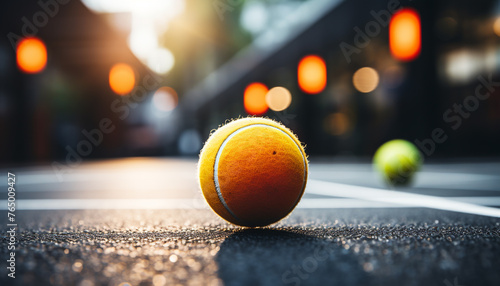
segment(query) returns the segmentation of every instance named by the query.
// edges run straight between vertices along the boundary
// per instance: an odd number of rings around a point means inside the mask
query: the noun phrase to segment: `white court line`
[[[201,199],[24,199],[16,201],[16,210],[68,210],[101,209],[204,209],[208,209],[208,205]],[[7,200],[0,200],[0,210],[7,210]]]
[[[54,173],[47,172],[41,173],[40,172],[20,173],[16,174],[19,178],[15,185],[58,184],[76,182],[87,182],[90,175],[93,181],[108,181],[113,178],[118,178],[121,180],[126,180],[130,177],[123,173],[125,171],[107,171],[103,173],[85,171],[82,173],[64,174],[64,182],[59,181],[57,177]],[[445,186],[451,182],[454,183],[454,187],[461,187],[463,183],[473,181],[499,179],[499,176],[488,174],[475,174],[463,173],[441,172],[420,171],[417,175],[416,179],[424,183],[432,182],[432,186],[437,183],[436,187],[441,188],[443,184]],[[354,170],[350,171],[331,169],[333,170],[317,170],[317,165],[310,167],[310,175],[316,177],[318,181],[323,177],[331,179],[337,178],[354,177],[372,176],[376,176],[375,172],[368,170]],[[164,175],[164,171],[149,171],[144,174],[151,178]],[[8,186],[8,181],[0,181],[0,186]],[[130,171],[130,174],[135,174],[138,172]],[[132,176],[132,180],[137,178]]]
[[[30,174],[16,173],[16,185],[28,185],[51,184],[61,185],[67,183],[76,183],[87,182],[91,177],[93,181],[111,181],[116,179],[121,181],[126,180],[132,181],[137,179],[138,176],[148,178],[146,179],[165,178],[165,170],[151,171],[149,170],[140,172],[124,170],[126,171],[116,170],[118,171],[105,171],[95,172],[85,171],[80,173],[68,174],[63,174],[63,181],[60,181],[54,173],[46,174]],[[9,181],[5,180],[5,181],[0,182],[0,187],[7,186]],[[197,177],[190,174],[190,175],[184,177],[190,179]],[[183,174],[176,173],[172,176],[182,176]]]
[[[164,209],[208,209],[208,205],[204,202],[202,198],[197,199],[36,199],[18,200],[16,207],[19,210],[78,210],[101,209],[149,209],[153,210]],[[303,209],[318,209],[373,208],[405,208],[422,207],[419,205],[401,202],[399,203],[365,200],[349,198],[303,198],[296,208]],[[496,206],[500,206],[500,197],[450,197],[446,200],[471,203],[481,205]],[[7,204],[6,200],[0,200],[0,210],[7,210]]]
[[[416,205],[399,203],[397,204],[389,202],[373,201],[356,199],[344,198],[303,198],[297,207],[297,208],[308,209],[318,209],[322,208],[326,209],[331,208],[415,208],[420,206]],[[488,206],[500,206],[500,197],[448,197],[449,200]]]
[[[491,174],[485,174],[463,173],[444,172],[424,171],[418,171],[417,176],[432,180],[439,181],[447,180],[454,181],[471,181],[475,180],[496,179],[500,178],[500,176]],[[371,170],[338,170],[334,169],[330,170],[316,170],[316,167],[311,167],[311,175],[314,175],[316,177],[332,177],[359,176],[360,174],[363,176],[368,176],[372,175],[378,177],[377,171]]]
[[[398,204],[408,206],[420,207],[459,212],[480,215],[495,217],[500,217],[500,209],[478,205],[470,203],[455,201],[449,198],[431,196],[394,191],[365,187],[356,186],[315,180],[309,180],[307,186],[306,193],[329,196],[352,198],[380,202]]]

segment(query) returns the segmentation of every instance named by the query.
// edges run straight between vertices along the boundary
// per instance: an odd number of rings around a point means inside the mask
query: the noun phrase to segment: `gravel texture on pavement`
[[[250,285],[443,285],[447,286],[470,285],[500,285],[500,219],[432,210],[414,208],[410,209],[361,209],[295,210],[290,217],[270,227],[255,229],[240,228],[225,223],[209,210],[99,210],[17,211],[16,216],[19,227],[16,260],[16,279],[8,278],[6,267],[0,267],[0,285]],[[2,228],[0,254],[3,266],[8,256],[6,226]]]

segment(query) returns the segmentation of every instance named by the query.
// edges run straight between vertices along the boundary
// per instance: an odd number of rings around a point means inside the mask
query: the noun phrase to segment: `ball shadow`
[[[365,284],[367,277],[355,256],[349,254],[339,243],[316,237],[311,230],[297,229],[244,229],[229,236],[221,245],[215,259],[219,267],[218,274],[225,285],[328,285]]]

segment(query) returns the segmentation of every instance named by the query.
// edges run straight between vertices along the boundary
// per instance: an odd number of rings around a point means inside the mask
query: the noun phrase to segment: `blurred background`
[[[138,156],[196,156],[212,130],[231,119],[249,115],[264,116],[278,120],[293,130],[307,147],[307,153],[313,157],[345,156],[350,157],[369,157],[384,141],[400,138],[415,142],[427,156],[435,158],[499,157],[500,149],[500,1],[486,0],[399,1],[395,0],[213,0],[205,1],[183,0],[20,0],[4,2],[0,14],[0,164],[67,162],[99,158]]]

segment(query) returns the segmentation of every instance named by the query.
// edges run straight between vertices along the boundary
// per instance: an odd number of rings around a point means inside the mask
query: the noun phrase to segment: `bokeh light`
[[[292,100],[292,96],[289,90],[283,87],[275,87],[271,89],[270,89],[268,93],[266,95],[265,99],[268,106],[271,110],[279,112],[284,110],[290,106]]]
[[[266,102],[266,95],[268,92],[268,88],[264,84],[260,83],[250,83],[246,88],[244,92],[244,107],[247,113],[251,115],[261,115],[268,111],[268,106]]]
[[[308,55],[302,59],[299,63],[298,68],[298,82],[301,89],[305,92],[311,94],[316,94],[324,90],[326,86],[327,78],[327,72],[326,65],[324,61],[321,57],[314,55]]]
[[[130,65],[123,63],[118,63],[113,66],[110,70],[109,75],[109,84],[112,90],[119,95],[123,95],[127,94],[132,91],[135,85],[135,75],[134,71]]]
[[[493,29],[495,34],[500,37],[500,17],[498,17],[494,22]]]
[[[20,70],[26,73],[37,73],[41,71],[45,68],[47,61],[47,51],[44,43],[40,39],[36,38],[26,38],[21,40],[17,46],[17,64]]]
[[[174,110],[178,103],[178,97],[177,93],[174,89],[170,87],[165,86],[160,88],[154,93],[152,101],[156,109],[167,112]]]
[[[243,6],[241,13],[240,21],[240,25],[246,30],[255,35],[259,34],[266,29],[269,25],[268,21],[270,12],[267,8],[265,2],[255,1],[246,1]]]
[[[349,129],[350,129],[351,125],[349,118],[345,113],[341,112],[336,112],[338,113],[333,113],[329,115],[325,118],[325,128],[327,132],[333,135],[338,136],[345,134]]]
[[[421,33],[420,18],[416,10],[409,8],[404,8],[395,13],[391,19],[389,30],[389,44],[392,55],[397,59],[404,61],[410,61],[416,58],[420,54],[421,46]]]
[[[150,68],[157,73],[161,74],[165,74],[169,72],[173,67],[175,62],[175,59],[173,55],[170,51],[170,50],[163,48],[159,48],[149,54],[147,61],[147,64],[149,68]]]
[[[378,86],[379,80],[379,76],[377,72],[377,71],[372,68],[368,67],[363,67],[356,71],[353,76],[353,84],[356,89],[360,92],[364,93],[368,93],[372,91]]]
[[[465,83],[470,81],[476,78],[478,74],[482,72],[483,68],[483,59],[486,59],[485,53],[479,53],[471,49],[457,49],[451,52],[450,52],[444,57],[443,64],[440,68],[442,68],[447,79],[449,81],[453,83]]]

